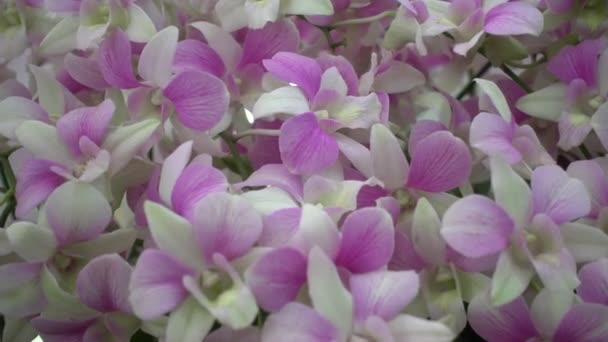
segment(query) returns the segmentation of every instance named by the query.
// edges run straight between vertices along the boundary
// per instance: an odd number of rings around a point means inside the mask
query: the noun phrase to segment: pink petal
[[[519,341],[524,342],[538,335],[532,321],[529,309],[522,297],[518,297],[510,303],[501,306],[495,307],[491,304],[487,295],[482,294],[474,298],[469,305],[468,310],[468,315],[469,323],[475,332],[486,340],[494,342],[512,342]]]
[[[196,71],[184,71],[171,80],[167,87],[163,90],[163,95],[167,97],[174,105],[177,116],[182,124],[191,129],[202,131],[207,130],[211,128],[221,121],[228,108],[229,98],[228,90],[222,81],[218,78],[209,73]]]
[[[178,43],[174,63],[174,70],[178,73],[188,70],[201,71],[212,74],[218,77],[222,77],[225,74],[226,70],[224,63],[219,55],[210,47],[202,42],[191,39],[187,39]]]
[[[471,195],[457,201],[445,212],[443,219],[443,226],[441,230],[441,234],[449,246],[461,254],[468,257],[475,258],[483,257],[497,253],[505,249],[509,244],[512,233],[514,229],[514,223],[507,213],[490,199],[479,195]]]
[[[230,342],[234,341],[245,342],[260,342],[260,330],[256,327],[250,327],[238,330],[234,330],[228,327],[224,326],[210,333],[204,340],[204,342]]]
[[[567,12],[576,4],[576,0],[545,0],[545,2],[547,6],[552,12],[560,14]]]
[[[264,246],[280,247],[287,243],[296,233],[299,227],[302,213],[302,209],[298,207],[279,209],[264,217],[264,229],[258,242],[259,245]]]
[[[41,159],[32,158],[24,162],[16,175],[17,182],[16,191],[17,204],[16,211],[16,217],[25,217],[37,206],[46,200],[49,195],[58,187],[65,182],[65,178],[50,170],[53,167],[61,168],[62,166],[52,161]]]
[[[557,55],[553,57],[547,66],[547,70],[564,83],[567,84],[577,79],[583,79],[587,86],[592,88],[597,86],[598,57],[601,53],[603,49],[603,45],[601,40],[597,39],[595,40],[587,40],[575,46],[568,45],[561,49]]]
[[[416,122],[413,126],[409,136],[408,145],[408,151],[410,155],[413,155],[415,148],[419,142],[431,134],[435,132],[441,131],[445,131],[448,129],[441,122],[432,120],[422,120]]]
[[[375,272],[351,276],[350,281],[350,289],[353,296],[355,311],[355,316],[358,321],[363,321],[372,316],[378,316],[388,322],[395,318],[414,298],[417,295],[419,287],[419,279],[417,274],[413,271],[377,271]]]
[[[129,89],[137,87],[140,85],[134,75],[131,61],[132,55],[130,42],[126,34],[120,30],[115,30],[101,43],[98,52],[98,61],[99,67],[104,78],[110,85],[122,89]]]
[[[419,142],[416,147],[413,154],[410,166],[410,171],[407,186],[415,189],[432,192],[441,192],[449,190],[458,186],[467,180],[471,172],[472,164],[472,157],[466,144],[461,140],[453,136],[450,132],[443,131],[433,133]]]
[[[286,121],[281,127],[281,134],[279,138],[279,146],[281,157],[286,167],[292,172],[298,174],[305,174],[316,173],[326,169],[333,165],[338,158],[339,150],[338,145],[335,139],[321,128],[314,113],[306,113],[294,117]]]
[[[276,54],[280,52],[297,52],[299,44],[299,34],[295,26],[290,20],[282,20],[272,23],[267,23],[262,29],[248,30],[243,43],[243,56],[240,62],[240,66],[244,66],[250,64],[259,64],[265,59],[271,58]]]
[[[44,294],[40,285],[40,276],[43,265],[42,263],[7,263],[0,266],[0,296],[0,311],[5,315],[12,317],[25,317],[39,314],[46,307],[46,302]]]
[[[261,308],[270,312],[275,312],[281,309],[285,305],[296,298],[301,288],[306,281],[307,262],[305,257],[297,250],[290,248],[277,248],[265,254],[256,261],[246,273],[246,280],[247,284],[255,296],[257,301]]]
[[[550,216],[553,221],[558,225],[588,215],[591,209],[591,203],[586,189],[583,183],[579,180],[574,178],[570,178],[567,173],[557,166],[542,166],[535,169],[532,175],[531,181],[533,214],[544,213]]]
[[[470,128],[470,145],[480,150],[489,156],[499,156],[510,164],[518,163],[522,159],[522,155],[512,143],[514,135],[514,127],[505,121],[501,116],[488,113],[481,113],[474,118]]]
[[[93,107],[85,107],[77,109],[67,113],[58,120],[56,125],[58,133],[60,137],[73,155],[77,157],[82,155],[79,143],[82,137],[86,137],[100,147],[104,140],[115,110],[115,104],[110,100],[105,100],[100,105]]]
[[[608,307],[600,304],[583,303],[581,304],[576,304],[562,319],[552,339],[555,342],[570,342],[575,341],[596,342],[600,342],[608,340],[608,327],[605,322],[608,322]]]
[[[224,191],[227,187],[228,183],[223,173],[209,165],[202,163],[198,163],[194,162],[185,168],[175,183],[171,197],[171,202],[175,212],[187,218],[192,218],[194,214],[194,208],[198,201],[199,201],[210,193],[220,191]]]
[[[125,313],[130,313],[130,308],[128,297],[129,294],[128,289],[132,270],[130,265],[117,254],[107,254],[98,257],[89,262],[79,273],[76,284],[78,296],[82,303],[100,312],[106,312],[108,313],[118,311]]]
[[[570,164],[567,170],[568,175],[581,181],[585,186],[591,200],[591,210],[590,215],[596,218],[602,208],[608,206],[608,180],[601,166],[596,161],[590,160],[582,160],[580,161],[576,161]]]
[[[237,258],[245,254],[259,238],[263,228],[262,219],[250,202],[243,197],[222,193],[214,193],[208,195],[197,203],[197,209],[194,215],[194,230],[202,251],[210,261],[215,253],[219,253],[229,260]]]
[[[389,270],[415,270],[419,271],[425,268],[427,265],[425,261],[416,251],[411,240],[407,234],[399,230],[396,230],[394,238],[395,244],[394,252],[388,266]]]
[[[0,100],[3,100],[9,97],[21,97],[27,99],[31,99],[32,97],[30,90],[17,80],[13,79],[9,79],[0,83]]]
[[[319,89],[321,80],[321,69],[317,62],[311,58],[288,52],[279,52],[270,59],[264,60],[263,65],[273,76],[281,80],[289,83],[293,83],[300,87],[309,100],[313,99]]]
[[[363,273],[373,271],[387,265],[393,253],[394,247],[394,231],[392,219],[388,213],[383,209],[370,207],[357,210],[350,214],[343,223],[342,230],[342,241],[336,264],[342,266],[355,273]]]
[[[516,1],[501,4],[494,7],[486,14],[484,26],[485,32],[496,35],[519,35],[528,34],[536,36],[540,35],[543,29],[544,22],[542,13],[536,8],[522,1]]]
[[[173,26],[167,26],[158,32],[147,42],[142,51],[138,63],[138,73],[141,78],[158,87],[164,88],[170,80],[172,72],[172,67],[174,60],[178,39],[179,31],[177,27]]]
[[[302,200],[303,192],[303,187],[301,177],[293,174],[282,164],[270,164],[259,167],[246,181],[233,185],[237,188],[266,186],[271,186],[279,188],[289,193],[294,199],[299,201]]]
[[[265,323],[262,335],[262,341],[273,342],[287,341],[294,342],[328,342],[339,341],[339,333],[337,329],[331,322],[324,318],[313,309],[302,304],[294,302],[287,305],[280,311],[270,316]]]
[[[587,264],[581,268],[578,274],[581,283],[577,289],[577,293],[585,302],[601,304],[608,306],[608,259],[603,258]]]
[[[188,295],[188,291],[182,286],[182,279],[185,275],[192,274],[191,270],[160,250],[150,249],[145,249],[143,253],[139,256],[137,263],[133,271],[129,287],[129,299],[134,312],[140,319],[150,319],[157,318],[177,308]]]
[[[91,320],[73,321],[62,321],[47,319],[41,317],[37,317],[31,320],[32,326],[39,332],[44,341],[55,342],[78,342],[83,341],[84,332],[95,322]]]
[[[359,85],[359,80],[358,76],[351,63],[344,57],[339,55],[335,56],[327,53],[323,53],[316,59],[321,68],[323,72],[324,72],[332,67],[336,67],[341,76],[347,85],[347,95],[354,96],[359,95],[358,89]]]
[[[104,78],[97,61],[93,59],[81,57],[70,53],[64,57],[64,66],[71,77],[78,82],[90,88],[98,90],[102,90],[109,87],[109,85]]]

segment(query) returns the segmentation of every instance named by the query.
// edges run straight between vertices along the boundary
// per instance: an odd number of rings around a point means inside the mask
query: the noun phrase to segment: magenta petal
[[[43,263],[27,263],[11,263],[0,265],[0,297],[0,312],[9,317],[26,317],[39,314],[46,307],[46,301],[42,289],[39,285],[40,279],[40,275],[42,271]],[[33,286],[33,289],[20,292],[20,290]]]
[[[194,216],[194,230],[202,251],[210,261],[215,253],[219,253],[229,260],[237,258],[245,254],[259,238],[263,228],[262,219],[251,203],[243,197],[219,192],[210,194],[198,202]]]
[[[256,261],[247,272],[246,277],[247,284],[253,293],[260,307],[270,312],[275,312],[281,309],[282,307],[296,298],[300,289],[306,281],[306,272],[307,268],[306,259],[299,251],[291,248],[277,248],[265,254]]]
[[[264,246],[268,246],[277,247],[282,246],[286,243],[297,233],[300,223],[302,213],[302,209],[298,207],[291,208],[279,209],[264,217],[264,229],[257,244]]]
[[[378,316],[388,322],[396,317],[414,298],[417,294],[420,285],[418,275],[413,271],[377,271],[375,272],[351,276],[350,281],[350,289],[353,296],[356,320],[361,322],[366,320],[369,316]]]
[[[309,100],[313,99],[319,89],[321,80],[321,68],[314,59],[289,52],[279,52],[270,59],[264,60],[263,65],[273,76],[281,80],[289,83],[293,83],[300,87]]]
[[[49,195],[58,187],[65,182],[65,178],[61,177],[51,170],[52,167],[62,168],[62,166],[52,161],[34,158],[28,160],[23,163],[16,175],[17,180],[16,193],[17,202],[16,213],[16,217],[25,217],[37,206],[46,200]]]
[[[32,326],[38,331],[45,342],[84,342],[83,338],[86,330],[95,323],[93,320],[74,321],[61,321],[46,319],[41,317],[37,317],[31,320]]]
[[[122,89],[129,89],[137,87],[140,85],[134,75],[131,61],[132,55],[130,42],[126,34],[120,30],[115,30],[101,43],[98,52],[98,61],[99,67],[106,81],[113,86]]]
[[[514,164],[518,162],[522,159],[522,155],[512,143],[515,132],[515,127],[505,121],[501,116],[488,113],[481,113],[474,118],[470,128],[470,142],[471,146],[476,148],[483,152],[489,156],[500,156],[510,164]]]
[[[349,215],[344,222],[342,228],[342,241],[339,253],[336,260],[336,264],[342,266],[355,273],[363,273],[373,271],[387,265],[391,258],[394,248],[394,231],[392,218],[384,209],[370,207],[357,210]]]
[[[448,130],[441,122],[432,120],[422,120],[415,123],[412,128],[409,138],[408,143],[408,152],[413,155],[415,148],[420,141],[435,132]]]
[[[455,137],[448,131],[436,132],[421,140],[417,145],[412,156],[407,186],[415,189],[432,192],[443,192],[459,186],[467,180],[471,172],[472,164],[472,157],[466,144],[460,139]]]
[[[330,342],[339,341],[339,333],[337,329],[331,322],[324,318],[312,308],[299,303],[294,302],[287,305],[279,312],[272,315],[266,321],[262,334],[262,341],[275,342],[283,341],[298,342]]]
[[[288,20],[283,20],[272,23],[267,23],[262,29],[248,30],[243,43],[243,56],[239,64],[243,66],[250,64],[259,64],[265,59],[272,58],[277,52],[296,52],[299,45],[299,34],[294,24]]]
[[[567,46],[561,49],[557,55],[553,57],[547,66],[547,70],[564,83],[567,84],[577,79],[581,79],[585,81],[586,85],[593,88],[597,85],[598,57],[604,48],[601,40],[596,40],[587,40],[575,46]]]
[[[578,295],[586,302],[600,304],[608,306],[608,259],[604,258],[587,264],[580,269],[579,274],[579,278],[581,283],[577,290]]]
[[[217,124],[221,120],[228,108],[229,98],[228,90],[222,81],[218,78],[209,73],[189,70],[181,73],[171,80],[162,93],[173,103],[177,116],[182,124],[191,129],[202,131],[210,129]]]
[[[171,202],[175,212],[187,218],[192,218],[194,213],[194,208],[198,201],[199,201],[211,192],[224,191],[228,185],[226,178],[222,172],[207,164],[194,162],[185,168],[175,183],[171,197]]]
[[[89,262],[78,274],[77,283],[77,294],[82,303],[100,312],[108,313],[118,311],[125,313],[130,312],[130,307],[128,299],[129,294],[128,290],[131,273],[131,266],[117,254],[107,254],[98,257]]]
[[[134,312],[140,319],[150,319],[157,318],[166,313],[178,307],[181,302],[188,296],[188,291],[182,286],[182,278],[186,275],[192,274],[191,270],[160,250],[152,249],[146,249],[140,256],[133,271],[129,287],[130,294],[129,299]]]
[[[425,268],[427,265],[425,261],[416,251],[411,240],[407,234],[397,229],[394,236],[395,244],[394,252],[388,266],[389,270],[415,270],[419,271]]]
[[[597,304],[583,303],[574,305],[561,320],[557,329],[552,339],[553,342],[571,342],[573,341],[598,342],[608,341],[608,328],[606,324],[608,321],[608,306]]]
[[[518,297],[511,302],[495,308],[490,302],[486,295],[482,294],[474,298],[469,305],[468,310],[468,315],[469,323],[475,332],[486,340],[494,342],[503,342],[528,341],[529,339],[538,335],[532,321],[529,309],[522,297]]]
[[[187,39],[178,43],[177,46],[174,62],[174,70],[178,73],[187,70],[201,71],[210,73],[218,77],[222,77],[225,74],[226,70],[224,63],[220,56],[210,47],[202,42],[191,39]]]
[[[494,7],[486,14],[484,26],[485,32],[496,35],[519,35],[528,34],[536,36],[540,35],[543,29],[544,22],[542,13],[535,7],[522,1],[515,1],[501,4]]]
[[[314,113],[305,113],[292,118],[288,120],[282,125],[279,140],[279,146],[281,157],[285,165],[292,172],[298,174],[303,174],[316,173],[328,168],[335,163],[338,157],[339,149],[337,141],[320,127],[316,117]]]
[[[83,154],[79,144],[81,137],[87,137],[99,147],[103,142],[114,113],[115,107],[114,103],[110,100],[105,100],[100,105],[93,107],[85,107],[74,110],[66,114],[59,119],[56,124],[58,133],[60,137],[73,155],[77,157]]]
[[[576,4],[576,0],[545,0],[545,2],[547,6],[551,11],[559,14],[567,12]]]
[[[467,257],[476,258],[487,256],[500,252],[508,246],[514,229],[514,223],[507,213],[490,199],[479,195],[472,195],[456,201],[445,213],[443,219],[443,226],[441,230],[441,234],[449,246],[459,253]]]
[[[72,54],[67,54],[64,59],[64,64],[67,71],[72,78],[83,85],[96,90],[102,90],[108,87],[109,85],[104,78],[96,60],[82,57]]]
[[[346,83],[347,87],[347,95],[354,96],[359,95],[358,89],[359,85],[359,79],[355,70],[352,64],[344,57],[339,55],[335,56],[327,53],[323,53],[316,59],[321,68],[323,72],[331,68],[332,67],[336,67],[341,76]]]
[[[591,203],[586,189],[583,183],[577,179],[569,177],[567,173],[557,166],[542,166],[535,169],[532,175],[531,182],[533,215],[540,213],[546,213],[557,225],[588,215],[591,209]]]

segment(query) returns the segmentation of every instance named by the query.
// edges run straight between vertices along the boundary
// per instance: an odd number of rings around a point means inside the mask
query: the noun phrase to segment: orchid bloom
[[[549,63],[547,70],[558,79],[561,83],[552,84],[520,99],[517,105],[522,111],[532,116],[546,120],[558,122],[560,135],[558,144],[561,148],[568,150],[581,145],[591,131],[595,132],[605,148],[608,147],[608,105],[605,99],[608,94],[608,78],[604,75],[608,67],[608,50],[602,40],[586,40],[575,46],[564,47]]]

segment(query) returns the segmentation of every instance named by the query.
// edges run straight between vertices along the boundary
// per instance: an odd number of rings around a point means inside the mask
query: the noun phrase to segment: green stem
[[[243,180],[247,179],[251,173],[250,168],[247,164],[247,161],[243,159],[243,158],[238,151],[235,138],[225,132],[220,133],[220,137],[224,140],[228,147],[230,151],[231,155],[236,167],[237,171]]]
[[[528,93],[532,93],[534,91],[516,74],[506,65],[501,65],[500,69],[504,72],[524,90]]]
[[[491,62],[487,62],[475,75],[473,75],[471,79],[467,85],[457,94],[456,98],[457,100],[461,100],[464,96],[471,93],[475,86],[475,79],[478,78],[482,77],[491,67],[492,66]]]
[[[249,129],[235,135],[234,137],[235,141],[237,141],[245,137],[250,136],[256,135],[267,136],[272,136],[276,137],[280,135],[280,130],[276,129]]]

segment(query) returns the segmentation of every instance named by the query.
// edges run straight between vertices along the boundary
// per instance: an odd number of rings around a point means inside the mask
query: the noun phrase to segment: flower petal
[[[297,200],[301,200],[303,195],[303,187],[302,182],[299,176],[291,174],[283,164],[268,164],[262,166],[249,176],[249,178],[243,182],[235,185],[238,188],[249,187],[270,186],[277,187],[289,193]]]
[[[531,191],[527,183],[504,161],[498,158],[492,158],[490,162],[491,176],[491,183],[496,203],[506,211],[514,221],[516,227],[522,227],[529,222],[531,207]]]
[[[394,319],[414,298],[417,294],[420,285],[418,275],[413,271],[378,271],[369,273],[350,276],[350,289],[354,299],[355,317],[358,321],[362,322],[371,316],[377,316],[388,322]]]
[[[463,141],[453,136],[450,132],[444,131],[440,131],[432,134],[422,140],[418,143],[412,156],[407,186],[415,189],[432,192],[441,192],[449,190],[462,184],[469,177],[472,166],[472,158],[467,146]]]
[[[486,113],[481,113],[474,118],[470,128],[470,140],[471,146],[478,149],[489,156],[499,156],[507,161],[511,165],[517,163],[522,160],[522,155],[512,143],[514,132],[513,126],[497,115]]]
[[[240,66],[244,66],[250,64],[259,64],[265,59],[272,58],[277,52],[296,52],[300,42],[299,32],[294,24],[288,20],[279,20],[281,21],[267,23],[263,28],[255,30],[248,30],[247,34],[243,43],[243,57],[240,62]]]
[[[554,334],[552,340],[556,342],[579,341],[590,341],[599,342],[608,339],[608,326],[604,323],[608,321],[608,307],[603,305],[587,303],[582,303],[574,306],[562,319],[557,330]]]
[[[289,52],[279,52],[269,59],[263,61],[264,67],[275,77],[283,81],[296,84],[305,94],[308,99],[312,100],[318,91],[320,85],[322,72],[320,67],[314,59]]]
[[[336,327],[329,321],[323,317],[313,309],[297,302],[292,302],[283,307],[283,309],[277,313],[270,315],[265,324],[262,333],[261,341],[274,342],[286,341],[299,342],[330,342],[339,340],[339,333]]]
[[[202,131],[207,130],[211,128],[221,121],[228,108],[229,96],[227,88],[220,79],[206,72],[192,71],[184,71],[171,80],[167,87],[164,89],[163,94],[173,103],[177,116],[182,124],[191,129]]]
[[[16,216],[21,218],[25,217],[37,206],[46,200],[51,193],[58,187],[65,182],[65,178],[50,170],[54,167],[60,168],[61,165],[51,161],[42,159],[33,158],[25,161],[16,174],[17,181],[16,192],[17,203],[16,212]]]
[[[171,203],[175,212],[189,219],[194,218],[194,209],[197,203],[203,198],[212,192],[223,191],[227,188],[228,183],[223,173],[209,165],[198,162],[194,162],[187,166],[176,180],[171,197]]]
[[[130,265],[122,258],[117,254],[107,254],[96,258],[91,261],[79,272],[76,285],[78,298],[88,306],[100,312],[108,313],[118,311],[125,313],[131,312],[128,297],[128,288],[132,270]]]
[[[56,253],[57,243],[53,234],[49,229],[43,228],[30,222],[24,221],[20,221],[12,224],[6,230],[6,235],[13,251],[26,261],[31,262],[46,262]]]
[[[521,35],[526,34],[538,36],[542,33],[544,22],[542,13],[536,8],[523,1],[517,1],[500,4],[494,7],[486,14],[484,26],[485,32],[496,35]]]
[[[193,298],[189,298],[182,303],[177,309],[170,314],[167,326],[166,337],[167,341],[197,342],[202,341],[212,328],[215,318],[208,310],[203,307]]]
[[[604,305],[608,305],[608,258],[603,258],[589,263],[582,267],[578,274],[580,279],[581,283],[577,289],[577,293],[584,302],[595,303]]]
[[[316,206],[309,204],[302,205],[302,211],[298,228],[296,232],[287,243],[287,245],[295,248],[305,255],[314,247],[320,248],[322,250],[333,258],[337,254],[340,243],[339,233],[335,223],[326,211]]]
[[[518,100],[516,106],[520,111],[537,118],[557,122],[562,115],[566,93],[567,86],[560,83],[557,83],[541,89],[530,94],[525,95]]]
[[[372,127],[370,141],[370,150],[372,162],[373,175],[383,183],[383,187],[390,190],[394,190],[400,188],[405,184],[409,170],[409,166],[406,158],[397,139],[387,127],[381,124],[376,124]]]
[[[0,265],[0,276],[2,280],[0,283],[0,311],[5,315],[9,317],[25,317],[39,314],[45,307],[46,303],[44,295],[40,285],[40,274],[43,263],[10,263],[8,264]]]
[[[77,157],[81,156],[83,152],[80,148],[80,141],[82,137],[86,137],[98,146],[101,146],[113,117],[115,106],[111,100],[105,100],[100,105],[92,107],[85,107],[77,109],[67,113],[58,120],[56,125],[59,136],[73,155]]]
[[[562,48],[557,55],[553,57],[547,66],[547,70],[565,84],[569,83],[576,79],[580,79],[584,80],[587,86],[593,88],[597,86],[598,82],[598,57],[601,53],[603,49],[603,45],[602,40],[586,40],[575,46],[568,45]]]
[[[4,99],[0,102],[0,134],[5,137],[11,140],[17,140],[15,129],[23,122],[29,120],[38,120],[48,122],[48,114],[38,103],[26,98],[15,96],[11,96]]]
[[[222,193],[213,193],[202,199],[197,205],[193,220],[195,233],[202,250],[209,260],[216,253],[221,253],[228,261],[237,258],[245,254],[254,244],[258,240],[263,228],[262,220],[259,214],[247,200],[239,196]]]
[[[411,232],[413,246],[418,255],[422,256],[428,262],[435,265],[443,265],[446,261],[446,247],[445,242],[441,234],[441,222],[437,213],[433,207],[426,198],[420,198],[417,203],[414,211]]]
[[[100,44],[97,57],[100,70],[105,80],[112,86],[122,89],[130,89],[140,86],[133,73],[131,60],[132,56],[131,49],[131,45],[127,36],[122,30],[115,30]]]
[[[55,161],[65,165],[70,165],[71,159],[70,154],[64,145],[60,140],[57,129],[53,126],[36,120],[29,120],[24,122],[16,129],[15,133],[19,141],[24,148],[35,156],[49,160]]]
[[[211,48],[202,42],[192,39],[187,39],[178,43],[173,68],[178,73],[188,70],[202,71],[205,72],[210,73],[217,77],[221,77],[225,74],[226,70],[224,63],[219,55]]]
[[[256,119],[262,118],[278,114],[286,114],[297,115],[311,111],[308,101],[299,88],[290,86],[289,86],[276,89],[268,93],[265,93],[260,96],[255,103],[252,110],[253,117]]]
[[[468,315],[469,322],[474,331],[486,340],[500,342],[525,341],[538,335],[532,321],[528,307],[522,297],[518,297],[508,303],[496,307],[491,304],[486,295],[481,295],[474,298],[472,302],[469,304]]]
[[[295,299],[306,280],[306,269],[307,259],[298,251],[291,248],[278,248],[272,250],[261,257],[249,268],[245,276],[247,284],[255,296],[257,301],[261,308],[270,312],[276,312]]]
[[[168,26],[154,35],[146,45],[141,53],[138,65],[138,73],[144,80],[152,82],[155,85],[162,88],[168,83],[171,76],[172,67],[174,60],[178,39],[179,30],[174,26]]]
[[[100,90],[106,89],[109,85],[104,78],[96,60],[90,58],[86,58],[70,53],[64,57],[64,64],[67,71],[71,77],[79,83],[93,89]]]
[[[355,273],[363,273],[373,271],[387,265],[393,253],[394,247],[394,231],[392,219],[384,209],[370,207],[357,210],[348,215],[342,226],[342,240],[339,253],[336,259],[336,263]]]
[[[177,148],[164,160],[161,172],[158,191],[161,198],[165,203],[171,203],[171,195],[178,178],[186,167],[191,158],[193,141],[189,141],[184,143]]]
[[[182,284],[182,278],[186,275],[191,274],[192,271],[165,253],[161,251],[153,249],[146,249],[139,257],[138,261],[133,271],[129,287],[129,299],[134,312],[140,319],[152,319],[157,318],[173,310],[179,306],[188,295],[187,291]]]
[[[64,245],[68,243],[88,240],[96,237],[102,233],[111,221],[112,217],[112,210],[106,198],[96,189],[91,185],[85,183],[75,182],[69,182],[62,185],[53,192],[48,198],[46,208],[46,213],[49,225],[60,245]]]
[[[531,182],[532,194],[533,214],[544,213],[550,216],[553,221],[558,225],[588,215],[591,209],[591,205],[589,197],[584,185],[580,180],[569,177],[567,173],[557,166],[542,166],[535,169],[532,175]]]
[[[441,233],[449,246],[458,252],[468,257],[475,258],[492,255],[505,249],[509,245],[514,226],[513,221],[504,210],[495,204],[491,199],[478,195],[471,195],[459,200],[448,209],[444,215],[443,220],[443,226]]]
[[[318,172],[328,168],[337,160],[339,152],[338,144],[335,139],[320,127],[316,117],[313,113],[305,113],[292,118],[286,121],[281,128],[281,134],[279,138],[279,147],[282,160],[291,172],[298,174],[305,174]]]

